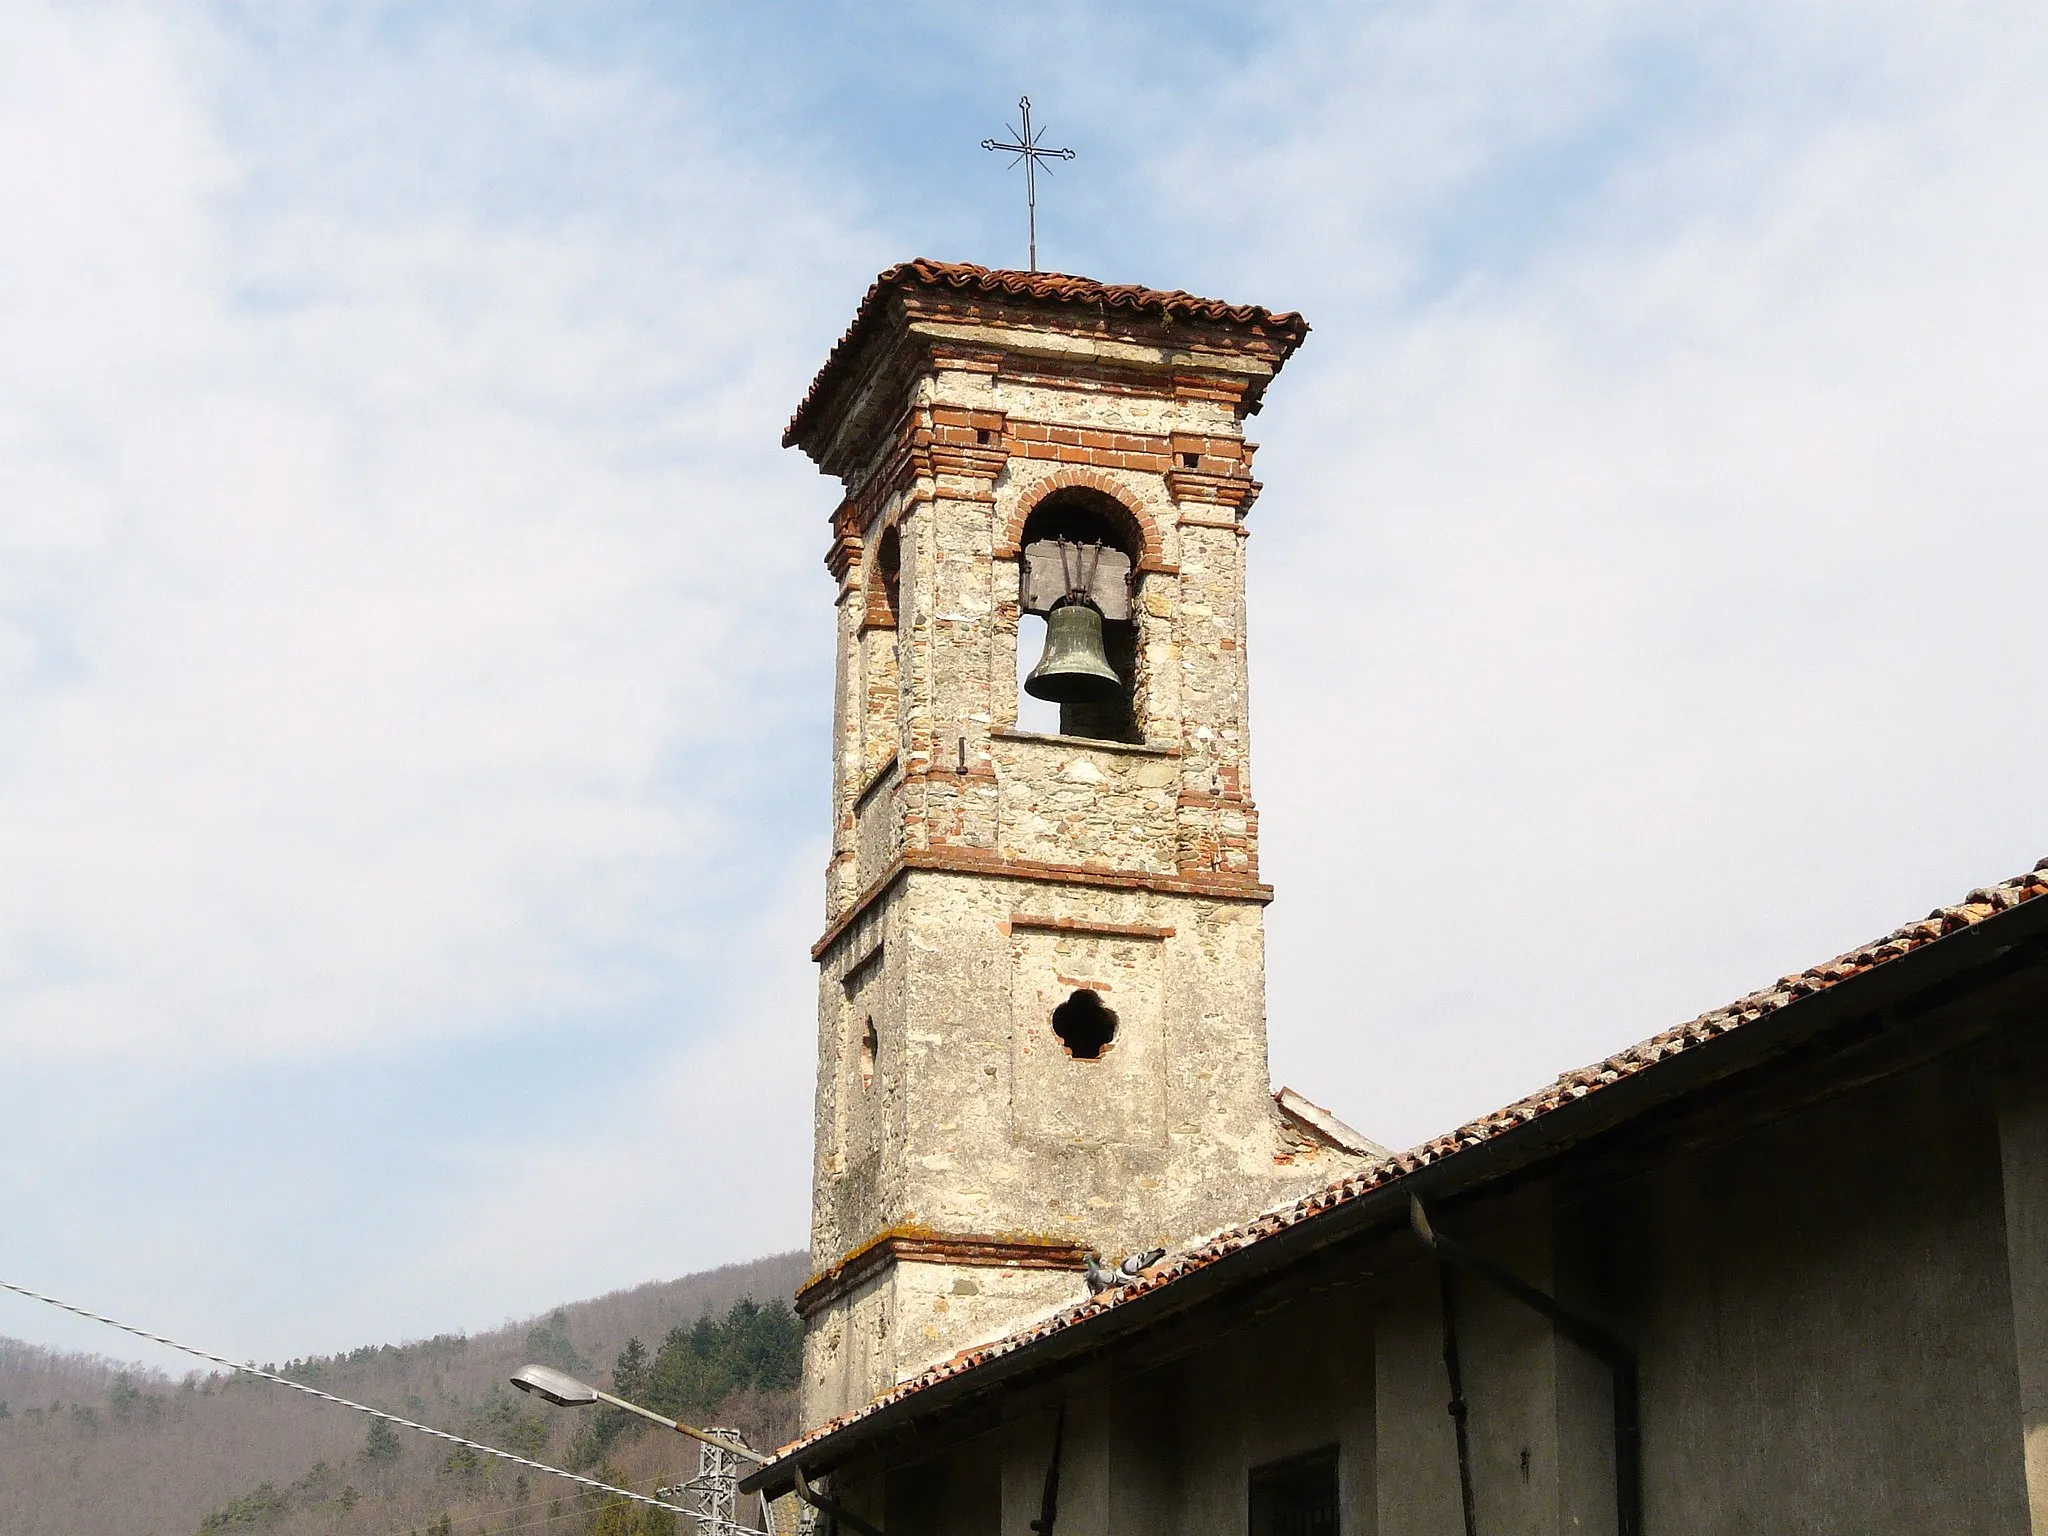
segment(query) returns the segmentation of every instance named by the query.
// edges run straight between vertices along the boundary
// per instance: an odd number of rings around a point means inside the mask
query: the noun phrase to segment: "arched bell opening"
[[[897,628],[900,602],[901,559],[899,529],[893,524],[884,531],[878,544],[875,562],[875,582],[870,586],[867,612],[870,627]]]
[[[1020,539],[1019,724],[1026,729],[1052,729],[1066,735],[1121,741],[1142,740],[1137,704],[1137,637],[1134,601],[1136,557],[1142,545],[1136,521],[1128,509],[1101,492],[1079,487],[1055,493],[1031,511]]]
[[[865,583],[865,601],[859,631],[860,696],[865,703],[860,721],[862,772],[873,773],[898,750],[901,735],[898,627],[901,602],[901,555],[899,530],[893,524],[881,533]]]

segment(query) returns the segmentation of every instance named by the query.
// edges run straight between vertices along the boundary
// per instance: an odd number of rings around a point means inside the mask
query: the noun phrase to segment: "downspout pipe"
[[[1628,1345],[1603,1324],[1568,1307],[1508,1271],[1434,1229],[1419,1199],[1411,1195],[1409,1205],[1411,1225],[1419,1238],[1443,1262],[1476,1276],[1549,1320],[1557,1332],[1610,1367],[1612,1387],[1617,1536],[1642,1536],[1641,1459],[1638,1371],[1635,1355]]]
[[[849,1528],[863,1536],[885,1536],[881,1529],[854,1514],[835,1498],[818,1492],[811,1487],[800,1464],[793,1464],[794,1486],[800,1500],[815,1509],[835,1523],[835,1527]]]

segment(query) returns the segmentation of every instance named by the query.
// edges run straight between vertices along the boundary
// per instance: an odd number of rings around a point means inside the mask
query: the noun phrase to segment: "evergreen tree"
[[[375,1465],[387,1465],[395,1461],[401,1453],[401,1443],[389,1421],[380,1418],[372,1420],[361,1455],[364,1460]]]
[[[640,1402],[647,1383],[648,1357],[645,1347],[638,1338],[630,1338],[616,1360],[613,1372],[613,1390],[616,1395],[629,1401]]]
[[[743,1297],[720,1320],[705,1314],[689,1328],[671,1328],[647,1370],[646,1406],[687,1421],[711,1414],[733,1393],[746,1390],[779,1391],[793,1388],[800,1374],[802,1325],[790,1308],[778,1300],[765,1307]]]
[[[569,1323],[565,1309],[558,1308],[528,1331],[526,1349],[530,1359],[574,1373],[585,1368],[569,1337]]]

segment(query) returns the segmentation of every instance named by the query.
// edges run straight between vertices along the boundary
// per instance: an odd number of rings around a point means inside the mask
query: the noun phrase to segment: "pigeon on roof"
[[[1159,1262],[1166,1255],[1166,1250],[1162,1247],[1127,1256],[1118,1267],[1118,1275],[1125,1281],[1136,1279],[1146,1270]]]
[[[1128,1255],[1114,1269],[1103,1263],[1100,1255],[1092,1252],[1087,1255],[1084,1275],[1090,1294],[1097,1295],[1134,1281],[1164,1257],[1166,1252],[1163,1247]]]

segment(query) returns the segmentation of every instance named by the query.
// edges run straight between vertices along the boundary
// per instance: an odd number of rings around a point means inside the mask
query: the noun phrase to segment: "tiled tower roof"
[[[783,434],[783,447],[796,446],[815,413],[846,378],[870,333],[879,325],[893,296],[920,291],[1045,302],[1091,308],[1099,312],[1228,327],[1271,338],[1283,358],[1301,344],[1310,327],[1298,312],[1275,313],[1257,305],[1234,305],[1176,290],[1158,290],[1130,284],[1110,284],[1067,274],[1002,270],[921,258],[889,267],[878,276],[863,299],[850,326],[831,351]]]

